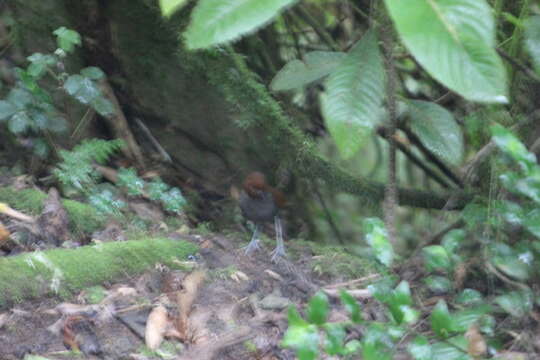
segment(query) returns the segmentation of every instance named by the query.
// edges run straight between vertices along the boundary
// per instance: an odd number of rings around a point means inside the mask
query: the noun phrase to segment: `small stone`
[[[292,303],[289,299],[279,295],[275,293],[271,293],[262,299],[259,303],[259,305],[262,309],[267,310],[282,310],[287,307]]]

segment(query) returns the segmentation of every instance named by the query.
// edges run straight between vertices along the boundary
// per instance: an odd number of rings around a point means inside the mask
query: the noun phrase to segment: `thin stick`
[[[318,199],[323,209],[326,218],[328,223],[339,243],[344,244],[344,241],[339,229],[333,219],[332,215],[329,210],[323,197],[318,188],[317,184],[313,181],[313,188],[314,192]]]
[[[405,132],[410,141],[416,145],[421,152],[425,155],[427,159],[433,163],[450,179],[457,185],[461,188],[465,188],[463,182],[460,177],[453,173],[453,171],[441,160],[428,149],[425,146],[420,140],[409,128],[402,124],[400,127],[401,130]]]
[[[399,141],[394,137],[395,142],[397,147],[410,161],[423,170],[426,175],[431,178],[445,188],[450,188],[450,186],[445,180],[426,165],[411,151],[403,143]],[[377,130],[378,134],[386,140],[389,141],[387,133],[387,129],[382,127]]]
[[[172,161],[171,157],[159,143],[155,137],[152,134],[148,128],[139,118],[135,118],[135,121],[154,146],[161,156],[165,162],[171,163]]]
[[[395,214],[398,202],[397,177],[396,157],[397,157],[395,136],[397,125],[397,106],[395,93],[397,84],[397,76],[392,56],[393,43],[390,20],[387,18],[381,30],[381,37],[383,41],[383,45],[384,61],[387,78],[387,83],[386,98],[389,117],[388,135],[387,139],[390,145],[389,150],[388,173],[388,181],[385,187],[383,210],[390,243],[395,245],[397,241],[396,214]]]
[[[326,289],[331,289],[347,287],[353,285],[364,282],[377,279],[381,277],[381,274],[376,273],[378,274],[373,274],[367,275],[363,277],[345,282],[338,283],[329,285],[324,288]]]

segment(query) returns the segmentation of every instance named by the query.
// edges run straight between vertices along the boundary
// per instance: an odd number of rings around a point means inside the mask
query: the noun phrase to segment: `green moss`
[[[327,276],[331,278],[338,278],[342,280],[348,280],[364,276],[378,271],[378,264],[372,260],[352,254],[347,248],[340,246],[335,246],[321,245],[315,242],[299,240],[288,241],[291,256],[296,257],[303,253],[311,252],[315,257],[311,264],[311,269],[320,276]]]
[[[87,303],[92,304],[98,304],[105,298],[106,294],[106,289],[101,286],[93,286],[86,289],[85,290],[85,299]]]
[[[126,275],[139,273],[149,268],[158,262],[178,268],[177,259],[185,260],[188,255],[197,252],[197,247],[191,243],[161,238],[153,238],[140,241],[134,241],[103,243],[96,245],[80,247],[75,249],[55,249],[42,252],[27,253],[12,257],[0,258],[0,307],[29,298],[33,298],[49,294],[57,294],[62,297],[67,297],[76,292],[88,287],[108,281],[114,281]]]
[[[65,199],[62,202],[68,214],[70,222],[70,230],[75,233],[89,234],[98,229],[104,225],[105,218],[99,215],[95,209],[88,205],[77,201]],[[11,187],[0,187],[0,202],[7,203],[10,207],[31,215],[39,215],[42,211],[44,202],[48,195],[36,189],[29,189],[17,190]]]

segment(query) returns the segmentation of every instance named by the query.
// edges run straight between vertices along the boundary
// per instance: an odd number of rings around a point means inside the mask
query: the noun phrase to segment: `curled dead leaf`
[[[475,358],[480,357],[485,354],[487,350],[487,346],[484,338],[480,332],[477,324],[472,324],[469,328],[465,334],[465,337],[468,341],[468,354]]]
[[[161,305],[159,305],[153,309],[149,315],[147,320],[145,332],[145,341],[146,345],[149,349],[154,350],[158,348],[163,340],[166,331],[168,326],[168,316],[166,308]]]
[[[0,245],[1,245],[7,241],[10,235],[10,233],[8,229],[4,226],[2,222],[0,222]]]
[[[11,217],[22,221],[31,223],[35,221],[34,218],[20,212],[11,208],[6,204],[4,203],[0,203],[0,213],[4,214]]]
[[[459,263],[454,270],[454,288],[457,289],[461,289],[463,286],[463,284],[467,275],[468,269],[467,265],[464,263]]]
[[[266,269],[264,272],[274,279],[279,281],[283,281],[283,278],[277,273],[269,269]]]
[[[239,187],[233,186],[230,187],[230,194],[231,198],[237,201],[239,200],[240,196],[240,192],[238,188]]]
[[[7,313],[0,313],[0,329],[6,324],[9,318],[9,314]]]
[[[231,272],[230,276],[233,280],[239,283],[239,282],[244,281],[248,281],[249,279],[249,277],[244,273],[240,271],[236,271],[232,273]]]
[[[176,328],[185,341],[188,339],[188,320],[192,305],[197,295],[198,291],[204,280],[206,275],[204,271],[197,270],[192,272],[184,279],[183,286],[184,290],[177,292],[177,297],[176,301],[178,309],[178,317],[175,324]]]

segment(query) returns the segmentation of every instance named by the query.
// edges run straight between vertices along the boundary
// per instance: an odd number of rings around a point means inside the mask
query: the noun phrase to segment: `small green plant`
[[[126,204],[115,193],[116,188],[104,188],[97,185],[102,176],[95,168],[93,164],[103,164],[107,162],[112,154],[120,149],[123,145],[122,140],[113,140],[109,141],[99,139],[85,140],[71,151],[60,150],[59,154],[62,160],[52,172],[65,189],[69,189],[87,198],[90,204],[100,213],[121,216],[121,212]],[[186,202],[180,190],[176,188],[172,188],[162,182],[160,178],[155,178],[151,182],[147,182],[137,176],[135,168],[120,168],[118,172],[118,180],[117,185],[119,190],[123,190],[129,197],[146,196],[151,200],[160,202],[165,210],[172,213],[180,213]]]
[[[53,100],[53,94],[42,86],[43,81],[47,78],[56,82],[60,89],[83,104],[89,106],[105,117],[113,112],[113,104],[103,96],[97,82],[106,75],[97,67],[88,67],[81,70],[79,74],[70,74],[65,71],[64,58],[75,51],[75,47],[81,45],[80,35],[73,30],[62,27],[53,32],[57,39],[58,47],[54,52],[49,54],[35,53],[27,58],[30,63],[26,69],[17,68],[16,73],[18,80],[15,85],[8,93],[5,99],[0,100],[0,123],[5,122],[9,131],[16,136],[23,136],[32,147],[35,154],[44,158],[48,155],[49,146],[42,136],[43,132],[61,133],[67,130],[67,123],[62,111],[57,108]]]
[[[64,186],[72,188],[87,195],[93,190],[94,186],[101,176],[93,167],[93,163],[102,164],[108,161],[109,157],[123,146],[122,140],[115,140],[109,141],[97,139],[91,140],[83,140],[83,142],[75,147],[72,151],[60,150],[59,155],[62,161],[53,172],[56,177]]]

